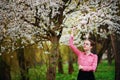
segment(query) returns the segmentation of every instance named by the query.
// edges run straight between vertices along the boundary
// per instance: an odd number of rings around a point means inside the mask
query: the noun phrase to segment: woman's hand
[[[72,27],[71,36],[74,36],[75,31],[77,28],[76,27]]]
[[[79,65],[79,70],[83,69],[83,66]]]

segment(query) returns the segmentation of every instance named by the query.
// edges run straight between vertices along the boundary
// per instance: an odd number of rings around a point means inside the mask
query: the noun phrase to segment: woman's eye
[[[84,45],[90,45],[88,43],[84,43]]]

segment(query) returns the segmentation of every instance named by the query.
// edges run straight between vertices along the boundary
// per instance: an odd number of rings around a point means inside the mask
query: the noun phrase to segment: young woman
[[[84,40],[84,42],[83,46],[84,52],[83,52],[78,49],[77,48],[73,43],[73,37],[74,29],[72,29],[72,33],[69,41],[69,45],[70,47],[73,51],[78,57],[78,67],[79,65],[78,69],[79,67],[79,71],[78,75],[77,80],[95,80],[94,71],[96,70],[97,62],[98,58],[97,55],[92,53],[91,50],[94,44],[94,42],[93,41],[88,39]]]

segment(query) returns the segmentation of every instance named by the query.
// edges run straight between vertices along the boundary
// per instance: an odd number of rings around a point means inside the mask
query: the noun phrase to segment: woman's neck
[[[92,54],[91,53],[91,51],[85,51],[86,55]]]

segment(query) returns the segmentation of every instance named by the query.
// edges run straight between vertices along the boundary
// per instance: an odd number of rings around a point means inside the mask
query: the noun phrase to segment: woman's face
[[[92,47],[91,44],[92,43],[88,40],[85,40],[83,45],[83,49],[86,51],[90,51]]]

